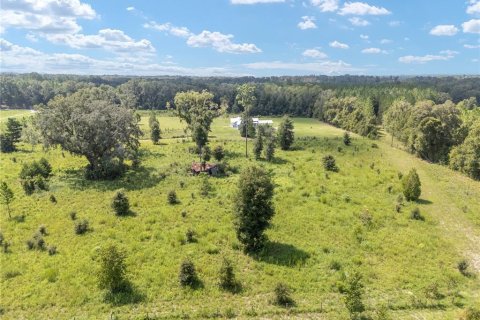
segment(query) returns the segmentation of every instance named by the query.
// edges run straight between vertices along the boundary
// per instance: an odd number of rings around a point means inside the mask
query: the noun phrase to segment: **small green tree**
[[[294,133],[293,128],[294,130],[293,121],[287,116],[285,116],[283,120],[280,124],[278,130],[278,141],[281,149],[284,150],[289,150],[294,141]]]
[[[223,290],[227,290],[232,291],[237,287],[237,283],[235,277],[234,269],[232,263],[229,259],[225,258],[224,257],[219,273],[219,285]]]
[[[2,204],[6,205],[9,218],[11,218],[11,214],[10,205],[13,202],[14,198],[14,194],[13,192],[7,184],[6,182],[2,181],[0,184],[0,200]]]
[[[156,114],[153,110],[152,112],[151,110],[149,118],[150,135],[151,141],[155,144],[157,144],[160,138],[161,132],[159,123],[157,119]]]
[[[127,270],[125,263],[125,253],[121,251],[114,245],[109,245],[101,251],[100,256],[100,267],[98,273],[98,284],[101,289],[105,289],[112,293],[118,293],[124,291],[128,285],[128,281],[126,275]]]
[[[252,117],[249,116],[242,113],[241,122],[238,128],[238,129],[240,133],[241,137],[248,138],[253,138],[256,136],[256,132]]]
[[[221,161],[225,156],[225,152],[223,147],[221,145],[217,145],[213,150],[213,156],[217,161]]]
[[[167,195],[167,200],[169,204],[173,205],[178,203],[178,199],[175,190],[171,190]]]
[[[274,303],[278,305],[284,307],[288,307],[293,305],[294,303],[293,298],[292,300],[290,289],[286,284],[282,283],[278,283],[275,288],[274,291],[275,296]]]
[[[345,132],[343,136],[343,141],[346,146],[349,146],[351,143],[351,138],[349,133],[347,132]]]
[[[361,313],[366,310],[362,300],[363,290],[364,290],[362,282],[362,277],[360,273],[356,271],[348,278],[345,286],[344,299],[345,305],[349,313],[352,320],[356,319],[360,319]]]
[[[111,206],[114,211],[116,215],[120,216],[127,215],[129,212],[129,201],[127,197],[124,192],[120,190],[116,192],[112,200]]]
[[[270,162],[271,161],[273,160],[275,151],[275,139],[272,137],[268,137],[266,138],[265,155],[265,159]]]
[[[270,225],[270,221],[274,214],[272,199],[274,191],[274,186],[270,177],[265,170],[254,166],[247,168],[241,173],[234,201],[235,227],[238,239],[244,246],[245,252],[254,252],[259,250],[264,246],[266,239],[264,232]]]
[[[187,259],[182,262],[180,269],[179,276],[179,281],[181,285],[182,286],[186,287],[187,286],[193,287],[197,284],[198,280],[195,267],[192,261],[188,259]]]
[[[339,170],[336,164],[335,158],[331,155],[327,155],[322,158],[323,165],[325,170],[330,171],[336,172]]]
[[[421,193],[421,183],[418,175],[415,169],[411,169],[409,173],[402,178],[402,181],[403,193],[407,201],[417,201]]]
[[[20,122],[14,118],[8,118],[7,120],[5,132],[1,134],[0,139],[1,147],[1,151],[6,153],[16,151],[16,144],[20,141],[22,130],[22,126]]]
[[[260,159],[263,148],[263,139],[264,139],[263,135],[259,132],[258,131],[254,144],[254,155],[256,160]]]

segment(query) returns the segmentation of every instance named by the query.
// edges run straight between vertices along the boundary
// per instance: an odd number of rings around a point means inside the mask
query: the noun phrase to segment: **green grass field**
[[[373,141],[354,135],[352,146],[344,146],[341,138],[343,131],[311,119],[295,118],[296,143],[293,151],[277,150],[274,163],[244,159],[244,142],[235,129],[229,128],[229,118],[218,118],[213,122],[210,146],[221,144],[227,151],[226,162],[237,170],[256,163],[270,171],[276,186],[274,201],[276,210],[266,251],[257,256],[247,256],[239,249],[232,223],[232,199],[239,174],[209,178],[214,190],[206,199],[200,195],[200,178],[188,174],[187,169],[196,157],[187,151],[194,144],[187,138],[181,138],[184,126],[175,118],[164,115],[159,118],[164,138],[158,146],[148,140],[147,113],[142,113],[142,127],[146,133],[142,142],[142,167],[115,181],[85,181],[82,174],[86,159],[72,156],[58,149],[45,152],[38,146],[20,145],[20,152],[0,155],[0,178],[11,186],[17,196],[11,208],[14,219],[9,219],[4,206],[1,215],[1,230],[5,239],[12,243],[10,253],[0,253],[0,308],[4,319],[141,319],[147,316],[161,319],[184,318],[268,318],[347,319],[348,315],[337,287],[343,276],[357,269],[362,273],[366,290],[364,298],[369,313],[373,315],[380,306],[387,305],[392,319],[456,319],[464,307],[478,305],[480,300],[480,283],[477,277],[463,277],[455,267],[460,260],[467,259],[477,274],[480,269],[480,184],[444,167],[424,162],[401,150],[390,147],[389,139]],[[113,305],[104,301],[104,293],[97,286],[98,251],[108,243],[115,243],[127,253],[128,274],[139,299],[134,304]],[[49,191],[25,196],[17,179],[22,163],[46,157],[54,167]],[[417,168],[422,184],[421,201],[404,205],[400,213],[395,212],[396,199],[401,192],[398,171],[405,173],[413,167]],[[242,285],[242,291],[236,294],[225,293],[218,288],[218,272],[224,256],[234,261],[236,274]],[[179,265],[188,256],[194,262],[203,285],[199,290],[183,289],[178,282]],[[120,187],[125,189],[135,214],[125,217],[116,217],[109,206],[112,196]],[[58,254],[51,256],[46,252],[28,250],[26,244],[41,224],[47,227],[46,244],[57,246]],[[292,288],[296,307],[287,309],[272,305],[273,289],[280,280]],[[76,235],[70,215],[75,210],[79,219],[89,219],[91,230],[83,235]],[[340,172],[326,174],[320,160],[327,154],[335,155]],[[196,230],[197,243],[181,244],[187,229]],[[409,219],[410,210],[418,206],[425,218],[423,222]],[[169,206],[166,194],[175,189],[181,203]],[[1,123],[9,116],[29,115],[20,111],[0,111]],[[436,284],[441,295],[438,299],[427,299],[431,286]],[[49,200],[52,193],[58,201],[54,204]],[[339,271],[332,268],[333,262],[340,266]]]

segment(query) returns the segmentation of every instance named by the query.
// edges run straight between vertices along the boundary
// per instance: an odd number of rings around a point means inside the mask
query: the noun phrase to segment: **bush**
[[[44,250],[46,245],[45,241],[42,236],[42,234],[37,232],[31,239],[27,241],[27,245],[28,249],[32,250],[33,249],[40,250]]]
[[[225,156],[225,152],[223,147],[221,145],[217,145],[213,150],[213,156],[217,161],[221,161]]]
[[[363,311],[366,310],[362,300],[363,290],[362,277],[358,272],[354,272],[347,280],[344,289],[344,299],[345,305],[350,315],[351,319],[358,319]]]
[[[415,169],[412,169],[407,175],[402,178],[402,181],[403,193],[407,201],[417,201],[421,193],[421,183],[418,175]]]
[[[173,190],[171,190],[167,195],[167,200],[169,204],[173,205],[178,203],[178,200],[176,192]]]
[[[127,197],[124,193],[123,191],[117,191],[112,200],[111,206],[117,216],[123,216],[128,214],[130,206],[129,205],[129,201]]]
[[[203,197],[207,197],[209,194],[211,190],[211,185],[209,181],[207,176],[205,175],[202,179],[200,189],[200,195]]]
[[[294,132],[293,130],[294,128],[292,120],[287,116],[283,118],[283,119],[279,126],[278,131],[277,139],[281,149],[284,150],[289,150],[294,141]]]
[[[345,132],[343,136],[343,141],[346,146],[349,146],[351,143],[351,138],[348,132]]]
[[[282,283],[278,283],[275,288],[274,290],[274,294],[275,298],[274,299],[274,303],[280,306],[287,307],[291,306],[295,303],[291,297],[290,289],[286,284]]]
[[[469,263],[465,260],[461,260],[457,265],[457,267],[459,271],[462,275],[467,277],[470,276],[469,267]]]
[[[49,198],[50,202],[55,203],[57,203],[56,197],[52,194],[51,194]]]
[[[45,225],[41,225],[40,227],[39,225],[38,233],[42,235],[47,235],[47,230]]]
[[[74,229],[76,234],[79,235],[83,234],[87,232],[89,228],[89,224],[88,220],[84,219],[84,220],[76,222],[75,225]]]
[[[71,220],[76,220],[77,216],[77,213],[75,211],[71,211],[69,214]]]
[[[110,245],[102,250],[100,254],[100,267],[97,275],[98,277],[98,284],[101,289],[105,289],[112,293],[118,293],[124,291],[128,288],[128,281],[126,277],[125,252],[121,251],[114,245]]]
[[[476,308],[470,307],[465,310],[460,317],[460,320],[480,320],[480,310]]]
[[[194,264],[189,260],[187,259],[182,262],[180,269],[179,276],[179,281],[181,286],[187,286],[194,287],[198,280]]]
[[[224,258],[219,273],[219,285],[221,289],[232,291],[237,288],[237,283],[235,277],[235,275],[232,263],[229,259]]]
[[[414,220],[424,221],[425,219],[421,214],[419,209],[420,208],[416,207],[411,212],[410,218]]]
[[[196,232],[194,230],[190,229],[188,229],[185,235],[186,237],[186,242],[188,243],[192,243],[197,242],[196,236]]]
[[[50,246],[49,245],[48,250],[49,255],[55,255],[57,252],[57,247],[55,246]]]
[[[327,155],[322,159],[323,165],[325,170],[330,171],[336,172],[339,171],[338,167],[336,166],[336,162],[335,158],[331,155]]]

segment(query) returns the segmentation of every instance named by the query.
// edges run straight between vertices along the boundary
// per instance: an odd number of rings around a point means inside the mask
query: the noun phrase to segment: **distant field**
[[[159,146],[148,141],[148,113],[142,111],[142,167],[115,181],[85,181],[81,172],[87,161],[56,149],[45,152],[38,146],[32,153],[30,145],[21,145],[18,153],[0,154],[0,178],[11,186],[17,196],[11,208],[15,219],[9,220],[3,206],[0,223],[4,238],[12,243],[11,253],[0,253],[0,309],[5,319],[108,319],[115,316],[119,319],[174,318],[274,318],[347,319],[347,313],[337,286],[344,275],[358,269],[364,276],[366,309],[373,315],[382,304],[388,306],[391,319],[456,319],[465,306],[480,305],[480,280],[461,276],[456,267],[459,260],[466,259],[480,272],[480,184],[443,166],[428,164],[401,150],[391,147],[388,140],[374,141],[354,135],[352,146],[346,147],[342,142],[343,131],[312,119],[294,118],[297,142],[293,151],[277,150],[274,163],[244,158],[244,141],[225,117],[216,119],[212,125],[211,147],[221,143],[227,151],[226,162],[238,170],[256,163],[270,171],[276,186],[274,201],[276,214],[268,234],[270,241],[265,252],[255,257],[246,255],[239,249],[232,223],[232,198],[239,174],[209,178],[214,190],[207,199],[200,196],[200,178],[188,175],[187,169],[196,156],[189,153],[190,139],[184,136],[184,125],[175,117],[159,116],[163,137]],[[126,251],[129,276],[141,298],[139,303],[116,306],[105,303],[94,274],[98,265],[98,250],[108,243],[115,243]],[[17,182],[22,163],[46,157],[54,167],[49,191],[26,196]],[[401,191],[398,173],[416,167],[423,185],[420,203],[407,203],[398,214],[395,210],[396,200]],[[234,263],[236,274],[244,289],[238,294],[225,293],[218,288],[218,273],[223,257],[229,257]],[[194,290],[182,289],[178,283],[179,264],[189,256],[196,266],[204,288]],[[114,215],[109,205],[115,190],[125,188],[135,215],[121,218]],[[273,289],[280,280],[292,288],[296,306],[289,310],[271,304]],[[41,224],[47,227],[46,243],[58,247],[58,254],[27,250],[26,244]],[[75,210],[79,219],[88,219],[92,230],[84,235],[76,235],[69,214]],[[327,153],[334,156],[340,169],[338,173],[325,173],[320,160]],[[189,228],[198,234],[198,242],[182,245],[181,241]],[[0,111],[1,124],[7,117],[28,115],[31,111]],[[425,222],[410,220],[410,211],[417,206],[426,218]],[[176,190],[181,204],[172,206],[167,203],[167,192]],[[435,284],[442,296],[437,299],[426,298]],[[58,203],[49,201],[50,195],[54,195]],[[280,118],[273,118],[276,127]]]

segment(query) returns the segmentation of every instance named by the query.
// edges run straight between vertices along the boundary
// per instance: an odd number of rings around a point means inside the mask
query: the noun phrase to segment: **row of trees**
[[[406,146],[409,151],[428,161],[446,164],[450,164],[452,168],[465,173],[475,179],[480,179],[480,109],[476,106],[476,102],[474,98],[460,102],[456,106],[451,100],[441,104],[437,104],[430,100],[419,101],[414,105],[402,99],[395,101],[384,117],[384,127],[392,136],[392,142],[395,137]]]

